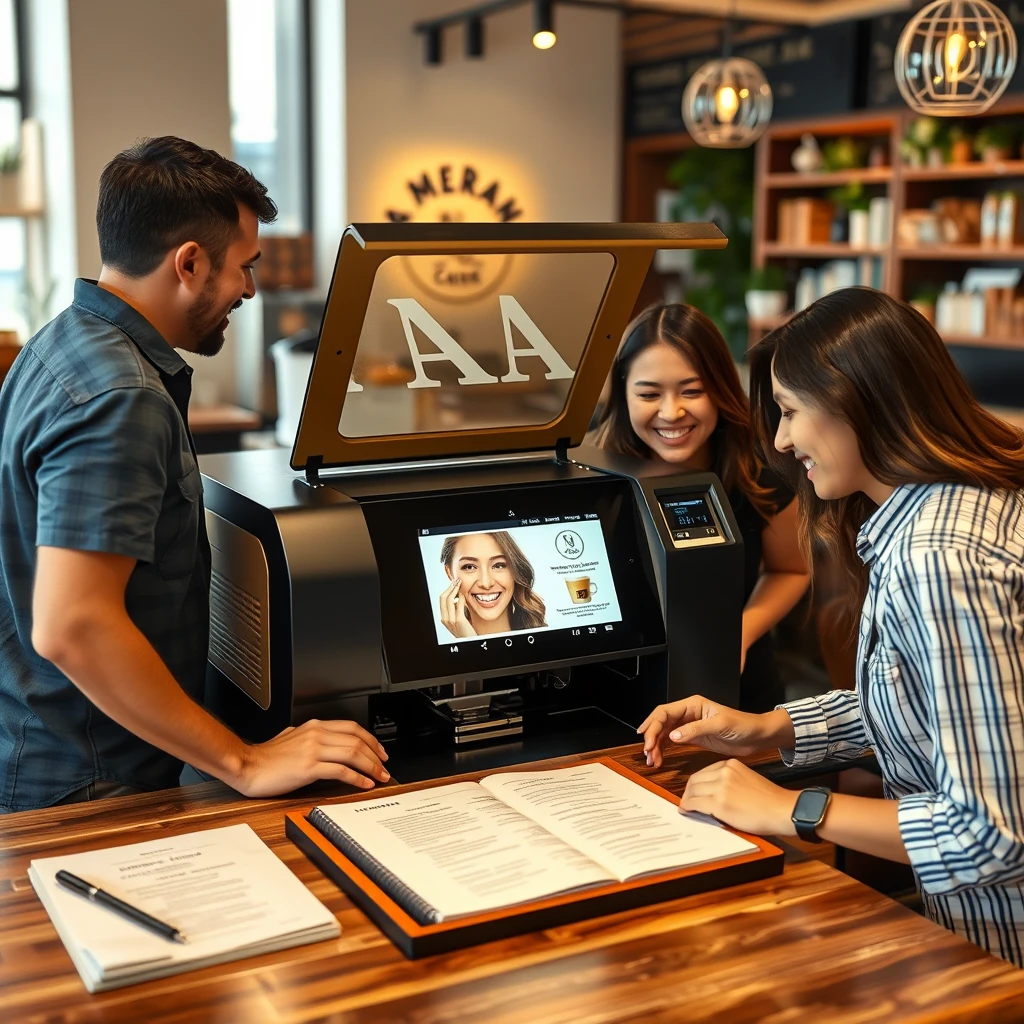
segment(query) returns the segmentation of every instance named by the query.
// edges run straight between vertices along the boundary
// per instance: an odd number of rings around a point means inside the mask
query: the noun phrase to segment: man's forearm
[[[246,745],[184,692],[150,643],[125,614],[95,618],[65,642],[55,663],[101,711],[138,737],[176,757],[235,786],[245,769]]]

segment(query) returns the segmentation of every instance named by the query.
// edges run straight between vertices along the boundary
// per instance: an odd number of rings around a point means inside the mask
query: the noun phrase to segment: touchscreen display
[[[528,518],[511,525],[507,521],[435,528],[420,528],[418,541],[429,593],[437,644],[450,646],[454,640],[490,636],[499,637],[617,623],[622,621],[599,514],[583,514]]]
[[[374,550],[380,582],[382,635],[389,685],[398,686],[485,676],[650,651],[665,644],[664,623],[645,533],[628,480],[576,476],[560,482],[373,500],[361,502]]]

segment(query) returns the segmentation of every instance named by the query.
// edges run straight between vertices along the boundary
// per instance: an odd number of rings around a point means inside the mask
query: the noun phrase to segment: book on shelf
[[[32,860],[28,876],[89,992],[96,992],[337,936],[341,929],[335,917],[247,825],[243,824],[82,853]],[[61,869],[186,934],[187,942],[174,942],[60,885],[55,877]]]
[[[777,236],[779,244],[797,246],[830,242],[834,207],[830,201],[808,197],[791,198],[778,201],[778,229]]]
[[[602,760],[550,771],[497,772],[476,782],[462,782],[317,807],[307,815],[287,815],[287,834],[351,895],[409,956],[417,956],[716,887],[716,868],[721,867],[720,885],[781,871],[781,853],[762,840],[740,834],[705,818],[678,813],[678,799],[612,761]]]

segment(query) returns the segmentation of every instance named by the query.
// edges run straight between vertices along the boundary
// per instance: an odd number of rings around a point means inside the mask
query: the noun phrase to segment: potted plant
[[[866,142],[846,135],[829,141],[822,147],[823,169],[827,171],[841,171],[855,169],[865,166],[867,155]]]
[[[1017,132],[1016,126],[1009,122],[993,122],[985,125],[980,129],[974,141],[974,149],[984,162],[989,163],[1010,159],[1015,147]]]
[[[928,322],[934,325],[937,299],[941,290],[931,282],[920,285],[909,300],[909,304],[922,314]]]
[[[10,146],[0,150],[0,210],[12,210],[20,207],[20,154],[16,146]]]
[[[781,267],[770,264],[751,270],[745,295],[745,302],[750,318],[756,321],[770,321],[781,316],[787,306],[786,276]]]
[[[900,146],[901,155],[911,167],[922,167],[928,164],[942,163],[942,154],[943,130],[938,118],[922,116],[914,119],[910,124]]]
[[[950,126],[946,139],[946,156],[949,163],[958,164],[967,163],[973,160],[973,138],[964,125],[959,123],[955,123]]]
[[[832,240],[837,242],[848,241],[854,247],[865,247],[868,243],[870,201],[861,182],[855,181],[828,191],[825,196],[834,204],[835,212],[832,228]]]

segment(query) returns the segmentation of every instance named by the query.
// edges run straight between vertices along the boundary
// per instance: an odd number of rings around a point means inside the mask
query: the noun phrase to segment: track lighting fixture
[[[465,54],[467,58],[479,58],[483,56],[483,35],[484,31],[483,18],[479,15],[475,15],[468,18],[465,23]]]
[[[552,0],[534,0],[534,25],[532,41],[535,47],[542,50],[549,49],[555,45],[556,37],[554,30],[553,13],[553,5]]]

